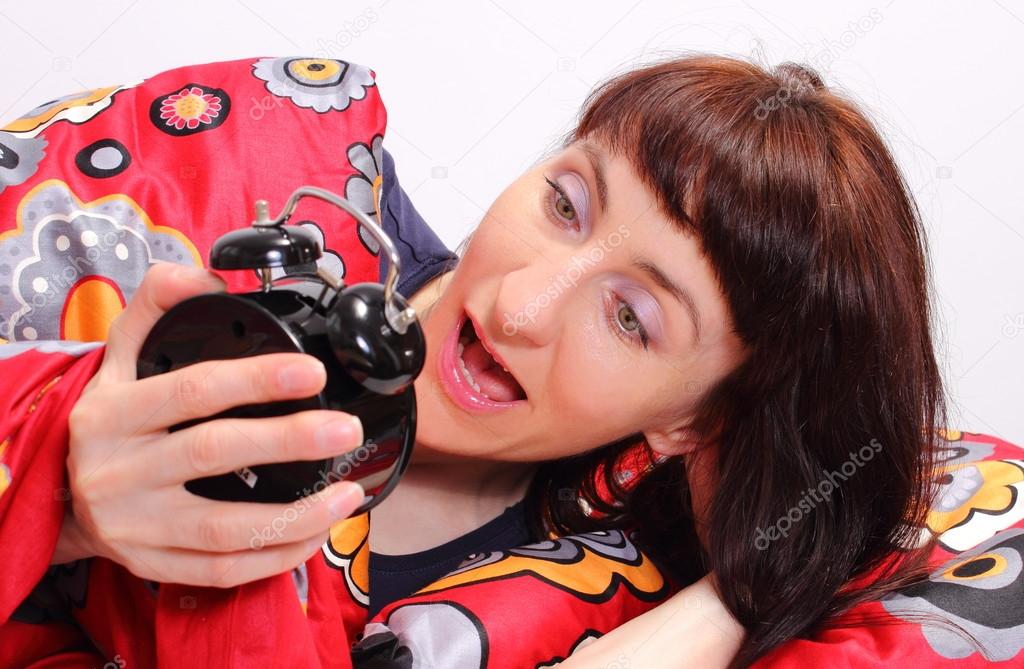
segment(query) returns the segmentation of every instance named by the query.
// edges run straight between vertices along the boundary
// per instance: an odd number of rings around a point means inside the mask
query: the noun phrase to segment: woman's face
[[[418,458],[435,460],[443,454],[529,463],[577,454],[641,431],[656,449],[667,452],[673,428],[684,427],[704,391],[738,364],[742,351],[708,261],[699,252],[697,242],[660,211],[653,194],[636,177],[627,159],[613,155],[593,140],[578,142],[526,172],[501,193],[482,220],[443,293],[426,318],[427,361],[416,385],[419,418],[417,436]]]

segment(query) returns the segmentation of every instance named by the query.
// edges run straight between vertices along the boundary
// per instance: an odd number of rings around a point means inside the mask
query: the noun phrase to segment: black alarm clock
[[[309,398],[235,407],[212,416],[175,425],[172,431],[204,421],[225,417],[269,417],[310,409],[340,410],[358,416],[363,426],[364,443],[341,456],[319,460],[254,465],[231,473],[190,480],[185,487],[194,494],[217,500],[286,503],[319,491],[340,479],[360,482],[367,496],[353,516],[373,508],[394,488],[409,462],[415,436],[416,406],[413,384],[425,361],[425,339],[415,312],[396,289],[401,264],[393,243],[376,222],[346,200],[326,190],[306,186],[293,192],[279,217],[269,219],[267,201],[256,201],[256,218],[249,227],[227,233],[215,241],[210,254],[210,267],[220,270],[254,270],[261,281],[261,289],[246,293],[212,292],[188,298],[168,310],[153,327],[142,345],[136,368],[140,380],[202,361],[234,359],[275,352],[302,352],[318,357],[328,372],[323,392]],[[385,284],[360,283],[347,286],[327,270],[293,271],[274,281],[270,270],[313,265],[323,252],[312,232],[287,222],[302,197],[322,199],[351,214],[379,244],[389,263]],[[259,446],[254,444],[253,462],[259,462]]]

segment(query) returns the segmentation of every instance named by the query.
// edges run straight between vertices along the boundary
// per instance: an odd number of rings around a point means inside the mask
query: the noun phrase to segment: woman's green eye
[[[627,331],[632,331],[638,329],[640,325],[639,321],[633,312],[630,306],[623,304],[618,310],[617,314],[620,325]]]
[[[556,217],[570,229],[576,230],[580,226],[577,222],[578,217],[577,212],[571,200],[560,184],[546,177],[545,180],[553,191],[550,195],[546,203],[550,215]]]
[[[575,210],[571,202],[564,196],[560,195],[556,202],[556,210],[558,214],[567,220],[574,220],[576,216]]]
[[[609,293],[606,297],[606,305],[602,310],[605,320],[610,331],[631,345],[642,346],[646,352],[650,339],[644,326],[631,303],[614,293]]]

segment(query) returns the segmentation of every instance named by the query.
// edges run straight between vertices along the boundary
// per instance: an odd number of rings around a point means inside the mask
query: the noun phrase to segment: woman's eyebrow
[[[602,212],[605,213],[608,202],[608,191],[604,168],[604,161],[602,152],[594,145],[583,140],[579,144],[579,148],[584,152],[588,159],[595,174],[599,204]]]
[[[691,293],[671,280],[663,271],[652,262],[642,257],[635,257],[632,261],[633,266],[649,275],[658,285],[668,292],[687,309],[693,321],[696,335],[696,344],[701,342],[701,317]]]
[[[632,259],[633,266],[649,275],[653,281],[671,295],[686,308],[694,324],[696,339],[696,343],[700,344],[702,331],[701,322],[701,316],[691,293],[671,280],[659,267],[649,260],[641,257]],[[602,151],[592,143],[582,140],[576,145],[586,155],[594,172],[597,186],[599,204],[603,213],[608,205],[608,192],[604,166],[604,159]]]

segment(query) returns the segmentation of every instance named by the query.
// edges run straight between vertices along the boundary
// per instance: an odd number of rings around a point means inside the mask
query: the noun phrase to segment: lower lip
[[[438,374],[441,383],[449,397],[459,406],[470,411],[482,413],[492,413],[507,410],[526,403],[524,399],[511,402],[498,402],[490,399],[475,390],[467,381],[461,371],[458,350],[459,334],[465,322],[466,316],[464,312],[444,342],[438,360]]]

